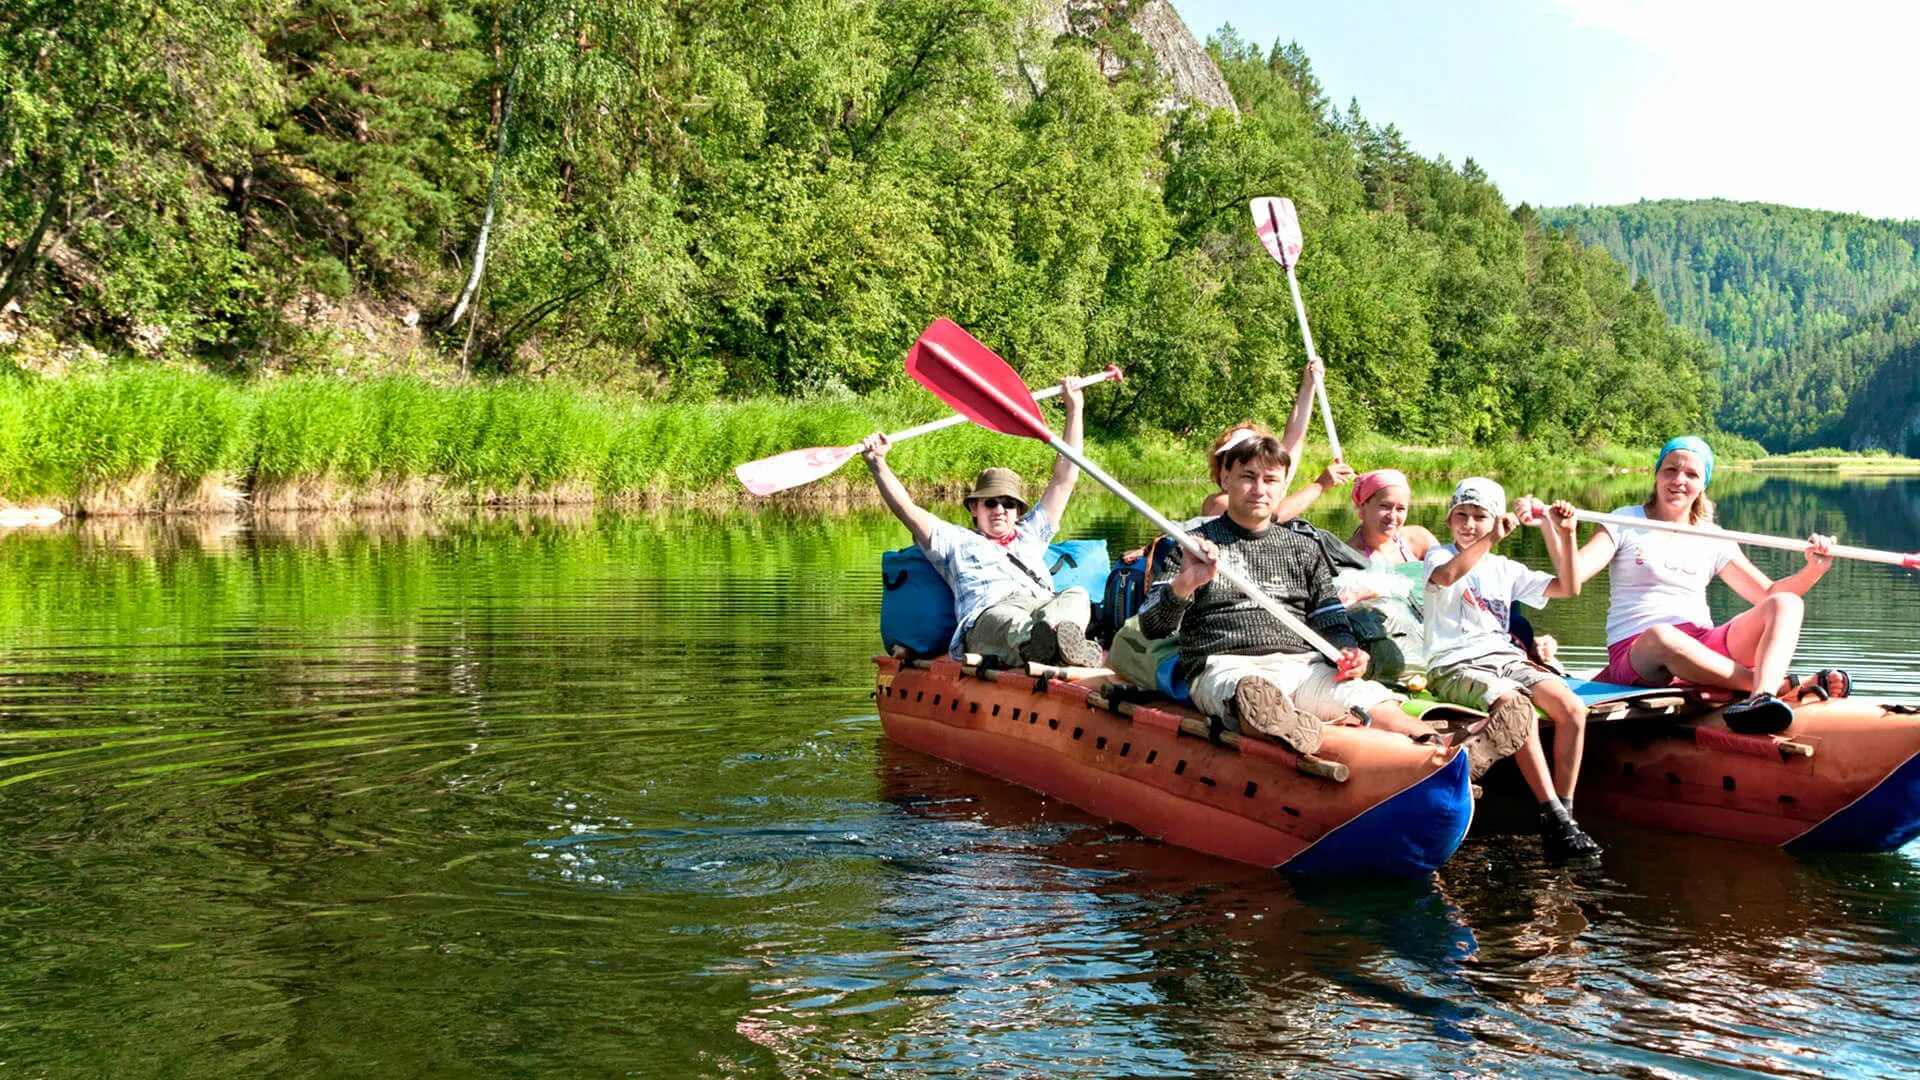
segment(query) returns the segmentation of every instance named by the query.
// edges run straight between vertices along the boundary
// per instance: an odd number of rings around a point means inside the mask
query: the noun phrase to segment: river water
[[[660,513],[86,524],[0,535],[0,1069],[18,1075],[1410,1075],[1920,1075],[1920,844],[1887,856],[1815,857],[1589,822],[1609,851],[1598,869],[1546,867],[1529,836],[1476,834],[1432,881],[1390,884],[1292,879],[1159,846],[1033,795],[892,746],[871,704],[879,552],[906,539],[883,512]],[[1911,573],[1849,563],[1814,591],[1800,669],[1846,664],[1863,694],[1920,697],[1920,579]],[[1896,551],[1920,546],[1920,480],[1730,476],[1719,483],[1728,527],[1794,534],[1818,528]],[[1598,659],[1605,587],[1543,614],[1576,662]],[[1085,493],[1069,528],[1125,545],[1146,535],[1118,503]],[[1640,479],[1556,490],[1603,509],[1635,500]],[[1440,488],[1422,488],[1413,518],[1438,527]],[[1182,513],[1201,493],[1166,487],[1154,501]],[[1798,557],[1760,551],[1755,560],[1778,573]],[[1352,519],[1330,504],[1321,522],[1345,529]],[[1536,533],[1518,551],[1542,562]]]

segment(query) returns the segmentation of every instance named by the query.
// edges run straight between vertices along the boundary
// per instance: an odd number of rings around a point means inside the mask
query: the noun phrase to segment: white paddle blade
[[[752,495],[764,497],[810,483],[831,474],[858,452],[859,446],[852,446],[807,448],[790,451],[737,466],[734,472],[743,485]]]
[[[1303,238],[1295,208],[1290,199],[1277,197],[1258,197],[1250,201],[1250,208],[1259,238],[1271,255],[1285,266],[1290,267],[1296,265],[1303,249]]]

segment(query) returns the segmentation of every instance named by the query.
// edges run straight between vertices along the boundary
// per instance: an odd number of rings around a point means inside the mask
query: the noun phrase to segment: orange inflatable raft
[[[1641,692],[1625,701],[1587,695],[1591,710],[1578,800],[1584,815],[1589,809],[1636,824],[1727,839],[1816,850],[1881,851],[1896,850],[1920,834],[1920,717],[1912,707],[1849,698],[1796,704],[1793,726],[1778,735],[1746,735],[1728,730],[1715,704],[1691,692]]]
[[[1105,672],[1057,673],[980,672],[952,660],[909,661],[879,655],[876,700],[886,735],[905,746],[1040,792],[1166,842],[1249,864],[1311,874],[1424,876],[1452,856],[1467,832],[1473,807],[1466,755],[1371,729],[1330,725],[1318,754],[1304,758],[1271,741],[1210,731],[1205,717],[1171,703],[1128,704]]]

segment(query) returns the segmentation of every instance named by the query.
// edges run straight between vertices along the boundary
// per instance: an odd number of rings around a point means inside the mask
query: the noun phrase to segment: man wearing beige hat
[[[862,451],[885,503],[908,528],[917,544],[953,592],[958,626],[948,648],[954,658],[973,652],[1008,667],[1031,661],[1089,666],[1101,662],[1102,651],[1085,637],[1091,613],[1091,597],[1081,588],[1054,593],[1045,553],[1056,532],[1077,478],[1077,468],[1064,457],[1056,457],[1051,480],[1030,510],[1019,475],[1006,468],[984,468],[962,501],[973,518],[973,530],[942,520],[916,504],[885,461],[890,444],[885,434],[877,431],[863,442]],[[1081,448],[1083,394],[1070,378],[1061,380],[1066,416],[1063,438],[1069,447]]]

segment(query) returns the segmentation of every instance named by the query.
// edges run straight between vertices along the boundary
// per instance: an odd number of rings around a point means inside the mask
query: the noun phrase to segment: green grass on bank
[[[29,376],[0,380],[0,496],[15,502],[53,501],[77,510],[195,508],[196,492],[222,487],[249,493],[266,505],[512,500],[725,498],[739,493],[730,471],[737,463],[800,447],[847,445],[876,429],[897,430],[944,414],[938,402],[916,389],[859,399],[682,404],[615,399],[576,385],[514,381],[444,386],[408,376],[360,380],[307,375],[245,383],[197,372],[149,365],[124,365],[96,374],[50,379]],[[1406,447],[1375,434],[1352,432],[1345,454],[1358,468],[1397,467],[1425,478],[1648,469],[1650,449],[1552,450],[1524,442],[1485,447]],[[1007,465],[1034,479],[1045,475],[1052,456],[1042,444],[962,425],[898,445],[890,457],[903,480],[951,492],[986,465]],[[1185,439],[1158,432],[1092,438],[1089,453],[1125,481],[1202,479],[1209,432]],[[856,461],[813,493],[866,489],[865,474]],[[1327,462],[1325,448],[1310,445],[1303,468],[1309,476]],[[1722,455],[1737,457],[1746,449],[1734,443]]]

